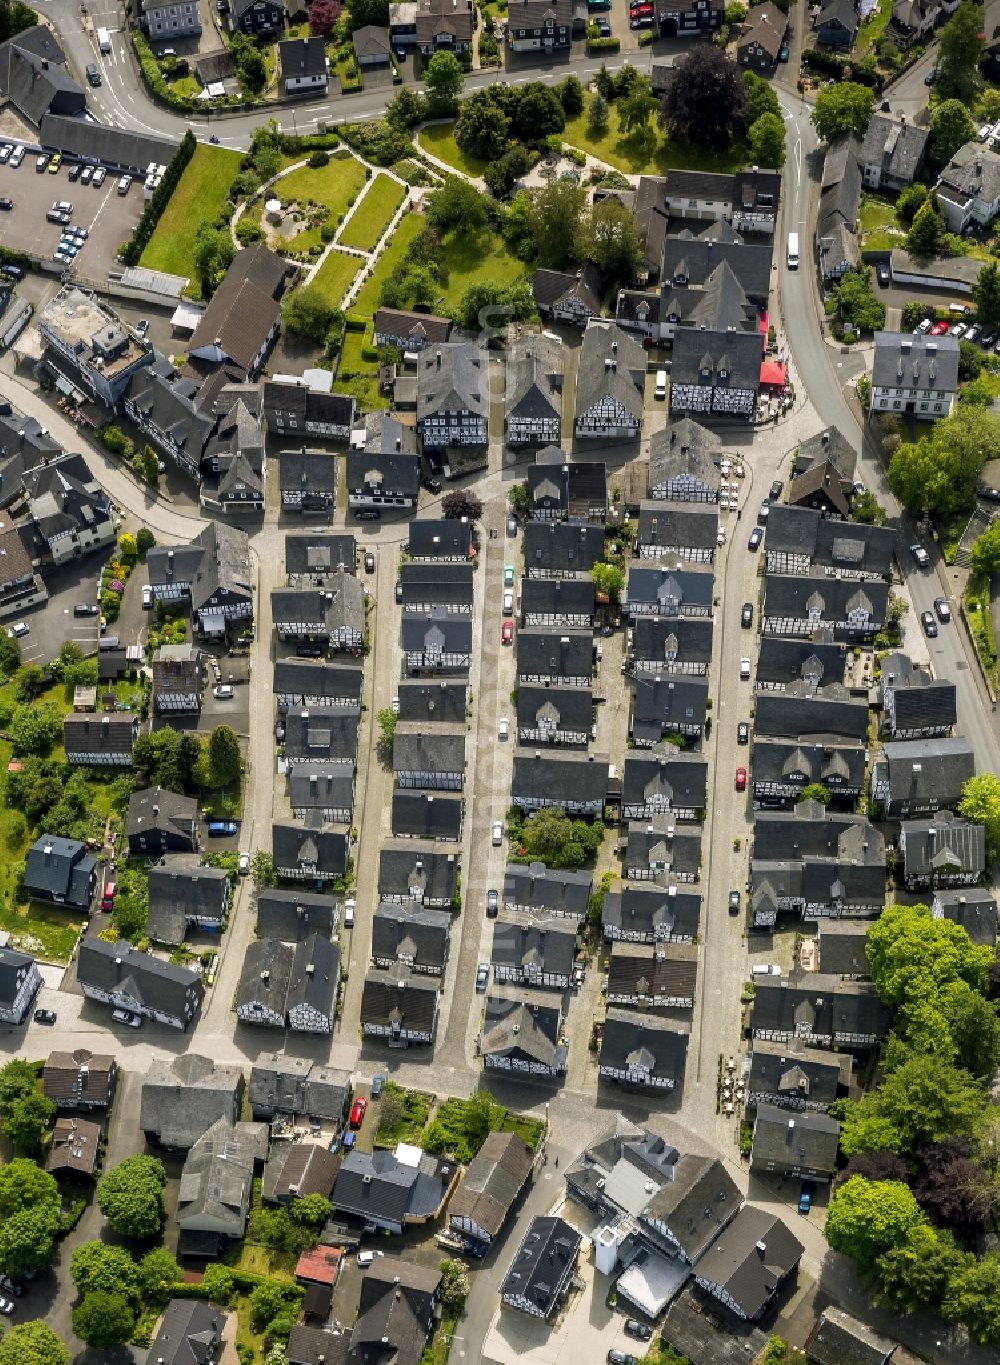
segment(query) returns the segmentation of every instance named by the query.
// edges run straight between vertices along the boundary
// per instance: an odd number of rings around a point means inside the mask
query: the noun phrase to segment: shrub
[[[130,239],[121,250],[120,257],[124,264],[132,266],[137,264],[157,225],[186,167],[192,158],[197,144],[193,134],[189,129],[171,160],[160,183],[147,203]],[[141,35],[135,34],[137,52]]]

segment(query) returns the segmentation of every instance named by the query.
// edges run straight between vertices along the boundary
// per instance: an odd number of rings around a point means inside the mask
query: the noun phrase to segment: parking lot
[[[74,605],[79,602],[96,603],[96,581],[103,558],[98,552],[82,561],[75,561],[57,569],[47,568],[43,576],[50,595],[48,603],[27,610],[19,616],[29,627],[29,633],[20,639],[21,656],[24,663],[44,664],[57,656],[63,644],[69,641],[77,642],[84,654],[96,653],[99,622],[98,616],[76,618],[73,613]]]
[[[144,208],[143,185],[134,183],[126,196],[117,194],[118,178],[109,172],[100,187],[69,180],[70,160],[64,160],[56,174],[36,171],[36,158],[29,150],[18,168],[12,168],[8,161],[0,165],[0,195],[13,200],[13,208],[0,214],[0,239],[7,248],[52,261],[62,232],[61,226],[46,221],[46,215],[55,201],[67,201],[73,205],[71,224],[87,229],[89,234],[73,264],[74,270],[86,279],[102,279],[117,263],[117,249],[131,234]]]

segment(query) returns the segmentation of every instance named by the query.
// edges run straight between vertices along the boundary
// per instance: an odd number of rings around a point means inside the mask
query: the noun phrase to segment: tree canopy
[[[733,138],[742,136],[748,128],[750,119],[750,98],[738,67],[728,59],[720,48],[708,45],[699,45],[680,58],[674,67],[666,90],[661,101],[660,120],[671,133],[690,143],[721,149],[729,146]]]
[[[984,325],[997,326],[1000,322],[1000,265],[995,260],[983,265],[972,292],[978,318]]]
[[[939,169],[947,164],[956,151],[976,136],[976,126],[966,105],[960,99],[947,99],[935,107],[931,117],[928,151],[931,162]]]
[[[961,799],[957,807],[958,813],[968,820],[984,826],[988,856],[994,860],[1000,853],[1000,777],[990,772],[983,772],[968,779],[963,788]],[[1000,572],[1000,523],[994,522],[989,530],[975,542],[972,548],[973,568],[978,572],[991,573]]]
[[[162,1192],[166,1182],[163,1164],[156,1158],[141,1155],[128,1158],[112,1169],[102,1179],[97,1186],[97,1200],[99,1208],[113,1228],[124,1236],[139,1238],[150,1237],[160,1230],[164,1213]]]
[[[19,1154],[29,1155],[37,1152],[47,1131],[57,1112],[55,1104],[40,1093],[36,1092],[16,1100],[10,1107],[2,1121],[3,1131]]]
[[[871,1271],[880,1255],[901,1243],[911,1229],[922,1224],[924,1217],[914,1195],[906,1185],[897,1181],[872,1182],[861,1176],[853,1176],[835,1191],[830,1201],[825,1228],[826,1240],[833,1249],[851,1257],[863,1272]]]
[[[859,1102],[846,1104],[842,1132],[842,1149],[848,1154],[860,1150],[866,1137],[880,1148],[908,1156],[923,1146],[951,1135],[970,1136],[977,1132],[985,1116],[986,1098],[983,1088],[968,1072],[953,1065],[947,1058],[931,1054],[909,1053],[903,1049],[901,1062],[877,1089],[868,1092]]]
[[[766,111],[749,126],[748,139],[755,163],[769,167],[779,169],[784,165],[786,153],[785,142],[785,125],[779,114]]]
[[[948,919],[935,919],[926,905],[895,905],[886,910],[867,930],[866,951],[876,989],[883,1002],[899,1007],[919,998],[938,997],[942,989],[957,981],[962,981],[976,990],[985,990],[993,952],[986,946],[974,945],[963,927]]]
[[[58,1209],[60,1199],[58,1186],[54,1178],[28,1158],[17,1158],[0,1167],[0,1220],[6,1219],[25,1210],[42,1206]]]
[[[853,132],[864,138],[874,110],[874,97],[872,89],[854,82],[845,81],[826,85],[818,92],[811,118],[819,136],[828,142],[842,132]]]
[[[69,1350],[45,1323],[37,1319],[16,1324],[0,1341],[0,1365],[69,1365],[70,1357]]]
[[[120,1293],[136,1306],[139,1302],[141,1278],[138,1267],[126,1249],[98,1240],[79,1244],[72,1254],[70,1272],[73,1283],[82,1298],[95,1292]]]
[[[586,189],[570,180],[556,180],[545,185],[533,195],[530,222],[539,264],[560,270],[576,258],[581,226],[586,209],[588,196]]]
[[[590,825],[581,820],[571,820],[561,809],[550,807],[535,812],[524,822],[522,840],[525,852],[530,859],[541,861],[552,867],[578,867],[595,853],[603,836],[603,825]]]
[[[97,1349],[107,1350],[120,1345],[129,1340],[135,1329],[136,1321],[135,1311],[123,1295],[101,1291],[96,1291],[85,1296],[72,1313],[73,1330],[83,1340]]]
[[[289,331],[323,342],[340,315],[321,289],[311,285],[294,289],[282,302],[282,319]]]
[[[464,85],[464,73],[458,58],[450,51],[437,51],[430,57],[423,74],[429,113],[433,118],[454,113]]]
[[[935,195],[928,195],[915,213],[905,240],[907,250],[913,254],[925,258],[935,256],[941,250],[946,232],[946,226]]]
[[[982,6],[965,0],[940,32],[937,66],[937,90],[947,100],[957,100],[970,107],[983,84],[980,66],[986,52]]]

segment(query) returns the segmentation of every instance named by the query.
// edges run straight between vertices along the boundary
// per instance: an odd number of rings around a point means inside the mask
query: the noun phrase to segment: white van
[[[109,30],[103,26],[97,29],[97,35],[99,48],[102,53],[111,53],[112,49],[111,39]]]
[[[667,370],[661,369],[656,372],[654,394],[654,398],[658,400],[665,400],[667,391]]]
[[[786,264],[789,269],[797,269],[799,264],[799,241],[797,232],[789,232],[787,242]]]

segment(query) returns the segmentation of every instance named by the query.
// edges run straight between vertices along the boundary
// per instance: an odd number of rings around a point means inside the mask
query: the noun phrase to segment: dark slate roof
[[[691,547],[715,550],[719,520],[716,506],[645,500],[641,504],[637,539],[639,544],[668,547]]]
[[[704,286],[722,262],[726,263],[748,297],[765,306],[769,295],[772,252],[771,244],[747,243],[743,241],[723,242],[682,232],[666,237],[662,278],[667,286],[674,283],[686,286]]]
[[[764,4],[752,8],[749,12],[746,21],[742,24],[737,45],[738,52],[751,43],[759,44],[772,61],[776,61],[788,24],[787,17],[772,3],[766,0]]]
[[[149,1349],[150,1359],[168,1365],[205,1365],[214,1358],[214,1351],[221,1342],[227,1315],[215,1305],[188,1299],[172,1299],[165,1309],[158,1333]]]
[[[463,799],[460,793],[403,788],[395,786],[392,799],[391,826],[393,836],[432,840],[458,840],[461,835],[463,816]]]
[[[866,817],[852,813],[829,811],[820,802],[805,800],[786,810],[756,811],[754,818],[754,858],[774,860],[801,858],[809,856],[835,856],[846,832],[856,828],[863,831],[864,839],[870,843],[880,861],[884,862],[884,840],[881,832],[869,823]]]
[[[679,1025],[671,1025],[654,1018],[610,1007],[605,1021],[600,1052],[600,1067],[648,1074],[651,1082],[667,1080],[679,1087],[683,1082],[688,1043],[688,1030]]]
[[[86,101],[85,93],[63,68],[65,54],[51,31],[40,23],[22,31],[0,45],[0,92],[30,124],[37,126],[50,109],[66,114],[77,114],[83,111]]]
[[[870,976],[870,969],[865,950],[867,939],[867,922],[847,919],[821,919],[817,931],[818,955],[818,969],[825,974],[866,977]]]
[[[698,327],[679,326],[674,334],[671,385],[697,385],[701,383],[701,371],[707,368],[721,381],[721,372],[726,371],[729,375],[723,387],[758,391],[761,360],[761,339],[758,331],[711,331]]]
[[[532,1219],[519,1248],[500,1286],[501,1297],[522,1297],[528,1300],[543,1317],[547,1318],[555,1309],[562,1280],[569,1268],[575,1265],[583,1237],[576,1229],[559,1217],[537,1216]]]
[[[256,930],[259,937],[296,942],[315,932],[330,935],[335,931],[339,917],[338,903],[333,897],[312,892],[276,889],[260,887],[256,895],[257,921]]]
[[[807,738],[798,739],[758,738],[753,745],[753,783],[781,783],[801,777],[804,783],[820,782],[834,789],[859,790],[865,781],[866,747],[862,741]]]
[[[710,613],[713,603],[714,575],[710,569],[649,567],[640,564],[629,567],[625,597],[628,602],[655,603],[663,616],[679,614],[687,608],[708,608]]]
[[[156,356],[150,365],[142,367],[131,376],[126,393],[128,401],[136,406],[149,422],[166,434],[198,468],[216,422],[210,414],[202,412],[196,404],[197,386],[191,378],[181,375],[166,356]]]
[[[539,626],[522,628],[516,635],[517,671],[519,678],[534,676],[581,677],[591,678],[593,670],[593,636],[589,629],[578,627]]]
[[[344,760],[354,763],[357,755],[360,706],[352,706],[321,708],[310,712],[306,709],[289,709],[285,718],[284,754],[287,759],[304,759],[321,761]]]
[[[397,773],[413,771],[440,774],[464,772],[466,759],[466,727],[464,723],[453,725],[437,724],[430,728],[418,721],[397,722],[393,742],[393,768]]]
[[[576,389],[575,412],[578,421],[594,407],[608,401],[616,402],[640,424],[643,414],[643,389],[646,371],[645,353],[637,340],[612,322],[591,320],[585,332],[579,358]]]
[[[353,534],[317,532],[292,533],[285,536],[285,570],[288,575],[311,576],[321,578],[334,572],[342,564],[349,572],[354,572],[357,564],[357,542]]]
[[[966,781],[975,774],[975,759],[971,746],[964,737],[956,737],[887,742],[875,760],[875,767],[887,766],[891,802],[933,797],[943,806],[956,804]]]
[[[363,676],[361,667],[291,659],[282,659],[275,661],[273,689],[275,694],[283,693],[300,694],[307,696],[349,698],[360,703]]]
[[[278,456],[279,474],[279,486],[282,491],[296,491],[306,488],[311,495],[324,494],[335,497],[338,489],[338,461],[334,456],[319,452],[302,449],[281,451]]]
[[[324,934],[314,933],[295,946],[291,967],[285,1004],[288,1013],[297,1007],[310,1006],[322,1016],[333,1019],[341,970],[340,950]]]
[[[666,427],[654,433],[650,440],[648,484],[650,488],[683,475],[695,477],[711,488],[718,489],[721,481],[719,462],[722,452],[720,438],[690,418],[683,418],[669,423]]]
[[[835,21],[845,29],[853,36],[856,32],[859,24],[859,19],[852,0],[823,0],[820,10],[817,27],[821,27],[828,23]]]
[[[374,320],[374,331],[381,333],[410,338],[430,343],[444,342],[448,341],[453,323],[451,319],[437,316],[429,313],[387,308],[378,308]]]
[[[704,725],[710,682],[706,677],[691,677],[680,674],[675,676],[656,677],[648,675],[640,676],[636,681],[633,706],[633,734],[637,739],[646,734],[656,742],[660,740],[663,730],[677,726]]]
[[[874,336],[875,347],[872,368],[872,384],[878,387],[896,387],[902,383],[906,387],[917,387],[947,394],[956,392],[958,387],[959,341],[954,337],[946,335],[932,338],[879,331]],[[987,155],[977,150],[977,156]]]
[[[473,630],[471,617],[449,614],[444,607],[434,607],[429,613],[407,614],[402,617],[401,640],[404,651],[420,652],[431,649],[450,654],[470,654],[472,649],[472,636]]]
[[[811,1026],[812,1033],[859,1033],[885,1037],[891,1018],[891,1010],[880,1001],[872,984],[853,981],[845,982],[835,977],[815,972],[810,972],[787,978],[761,978],[757,980],[752,1013],[753,1031],[788,1031],[794,1035],[797,1028]]]
[[[815,1365],[887,1365],[898,1344],[831,1303],[820,1315],[806,1343],[808,1358]]]
[[[664,794],[670,798],[672,807],[705,809],[707,797],[707,762],[701,755],[682,753],[672,745],[659,745],[650,750],[626,752],[623,768],[622,799],[624,805],[640,804],[655,795]]]
[[[609,996],[623,995],[636,998],[641,997],[653,1007],[676,996],[694,997],[696,993],[698,947],[694,944],[665,943],[654,946],[615,942],[609,966],[607,990]]]
[[[751,1205],[745,1205],[700,1260],[696,1268],[698,1276],[722,1287],[739,1306],[746,1317],[752,1318],[762,1311],[775,1287],[796,1267],[803,1252],[802,1245],[781,1220],[771,1213]],[[761,1244],[766,1249],[762,1252],[757,1249]]]
[[[513,967],[569,977],[572,971],[576,950],[576,932],[557,919],[540,922],[513,915],[494,921],[491,960],[494,966]]]
[[[387,1026],[398,1020],[404,1030],[428,1033],[433,1031],[440,984],[434,979],[424,981],[418,978],[403,980],[385,973],[370,971],[365,978],[361,1006],[361,1023]]]
[[[10,1010],[16,1005],[20,1008],[18,1000],[18,976],[33,966],[35,959],[31,956],[11,947],[2,947],[0,951],[0,1001]]]
[[[686,327],[712,331],[716,335],[727,334],[755,329],[757,321],[757,308],[750,300],[729,261],[723,261],[714,268],[701,287],[667,284],[661,303],[661,315]]]
[[[767,524],[766,550],[769,554],[781,551],[792,554],[805,554],[816,566],[841,568],[868,575],[889,576],[898,541],[898,534],[895,529],[834,520],[824,517],[816,510],[775,503],[771,508]]]
[[[326,76],[325,44],[323,38],[310,38],[286,40],[278,43],[283,78],[322,76]]]
[[[753,1135],[752,1164],[765,1168],[772,1160],[777,1168],[800,1165],[831,1174],[835,1171],[841,1124],[825,1114],[807,1111],[791,1114],[785,1108],[763,1103],[758,1105]]]
[[[857,156],[862,166],[871,165],[878,166],[882,173],[905,182],[913,180],[922,159],[928,136],[928,129],[919,127],[915,123],[898,119],[876,112],[872,116]]]
[[[473,526],[467,519],[454,519],[421,517],[409,522],[409,546],[411,559],[469,557],[473,551]]]
[[[551,308],[569,295],[578,296],[595,315],[600,312],[602,285],[600,273],[592,262],[586,262],[579,273],[573,273],[542,269],[536,271],[532,280],[532,293],[538,308]]]
[[[699,932],[701,897],[698,893],[645,881],[635,883],[625,882],[619,892],[606,892],[601,919],[606,930],[615,929],[628,933],[639,933],[667,938],[671,935],[692,938]]]
[[[659,866],[678,875],[699,876],[701,861],[701,829],[695,826],[678,826],[670,815],[658,814],[648,820],[629,822],[624,865],[629,868],[643,866],[650,867]]]
[[[388,1357],[397,1365],[419,1365],[426,1339],[433,1324],[434,1309],[442,1279],[440,1270],[421,1267],[395,1258],[382,1256],[368,1268],[361,1284],[360,1312],[352,1330],[353,1349],[365,1360]],[[471,26],[472,17],[468,10],[463,13]]]
[[[48,899],[61,897],[70,905],[83,906],[88,905],[91,892],[91,881],[97,866],[95,858],[86,852],[85,847],[80,841],[43,833],[28,850],[23,883],[29,890]]]
[[[834,465],[843,481],[848,484],[852,483],[855,474],[857,454],[852,443],[836,428],[827,428],[800,443],[795,455],[795,471],[801,474],[815,464],[823,464],[828,460]]]
[[[895,724],[900,731],[955,726],[957,720],[957,694],[955,684],[947,679],[933,678],[928,671],[915,665],[904,653],[897,652],[884,656],[881,664],[880,681],[882,689],[890,688],[894,696]]]
[[[817,237],[822,238],[840,231],[854,232],[857,227],[862,181],[857,159],[859,140],[853,133],[837,137],[828,147],[824,161],[821,192],[817,215]]]
[[[288,778],[290,803],[294,809],[315,810],[328,810],[353,809],[355,776],[353,760],[334,760],[327,762],[303,762],[290,767]]]
[[[534,465],[528,466],[527,477],[529,507],[534,510],[557,510],[573,519],[587,519],[595,515],[599,509],[606,509],[608,499],[606,462],[598,460],[573,460],[560,446],[550,445],[537,452]]]
[[[833,623],[846,620],[850,612],[864,606],[876,622],[884,622],[888,606],[888,584],[883,581],[867,580],[863,582],[817,575],[769,574],[765,576],[764,615],[807,619],[811,604],[818,606],[821,622]]]
[[[374,959],[404,960],[418,967],[443,969],[447,959],[451,916],[445,911],[425,908],[413,903],[402,905],[383,901],[378,907],[373,918],[371,954]]]
[[[642,1219],[661,1222],[669,1229],[689,1262],[696,1261],[731,1218],[741,1202],[740,1192],[719,1158],[685,1153],[677,1157],[675,1152],[675,1161],[668,1166],[668,1177],[647,1202],[642,1212]]]
[[[494,1238],[502,1227],[531,1171],[534,1154],[516,1133],[491,1132],[465,1171],[448,1209],[450,1219],[469,1218]]]
[[[808,1046],[805,1041],[793,1039],[783,1042],[771,1042],[758,1039],[752,1045],[750,1073],[748,1079],[748,1091],[775,1094],[820,1105],[829,1105],[846,1089],[851,1077],[851,1058],[849,1053],[828,1051]]]
[[[163,1145],[187,1149],[221,1117],[234,1123],[239,1116],[245,1082],[242,1067],[218,1065],[213,1059],[191,1052],[169,1058],[155,1059],[149,1064],[142,1086],[139,1123],[144,1132],[155,1134]]]
[[[271,939],[252,940],[246,950],[240,978],[236,989],[234,1002],[237,1009],[257,1003],[284,1020],[285,1007],[294,953],[292,946]]]
[[[982,875],[986,866],[985,829],[981,824],[969,822],[947,810],[940,810],[931,816],[902,822],[900,834],[905,876],[932,879],[956,873]]]
[[[546,750],[519,747],[514,750],[511,796],[515,803],[520,799],[546,797],[557,803],[604,801],[608,789],[609,762],[607,753]]]
[[[518,727],[535,728],[540,720],[552,720],[559,728],[588,734],[593,723],[594,707],[591,689],[587,687],[562,686],[558,684],[535,684],[528,683],[519,685],[517,699],[517,723]]]
[[[401,1223],[407,1214],[419,1218],[429,1217],[437,1211],[457,1172],[453,1163],[425,1155],[418,1166],[403,1165],[389,1150],[379,1150],[369,1153],[353,1149],[343,1161],[332,1196],[333,1206],[339,1211]]]
[[[959,889],[935,890],[932,911],[964,927],[973,943],[996,946],[998,927],[996,902],[987,888],[964,887]]]
[[[503,899],[506,904],[530,905],[541,914],[554,913],[582,918],[587,914],[593,883],[591,873],[548,868],[543,863],[527,864],[508,863],[504,876]]]
[[[516,339],[508,353],[505,400],[505,413],[507,417],[530,418],[560,417],[562,409],[562,386],[563,378],[562,343],[541,334],[528,334]]]
[[[570,616],[594,616],[595,588],[591,577],[578,577],[542,578],[526,577],[521,580],[520,589],[521,610],[524,620],[533,615]]]
[[[848,658],[846,644],[765,635],[760,637],[756,671],[756,684],[775,683],[789,684],[806,676],[815,676],[823,683],[842,683],[845,677]]]
[[[351,449],[347,457],[347,486],[350,491],[370,487],[379,489],[394,496],[417,498],[420,482],[420,461],[415,453],[401,450],[381,451]]]
[[[465,411],[488,416],[488,395],[483,352],[478,345],[468,342],[449,342],[429,346],[417,354],[417,422],[440,413]]]
[[[531,520],[525,524],[523,534],[524,561],[526,572],[552,570],[570,573],[589,573],[594,564],[603,559],[605,548],[605,530],[603,525],[596,523],[583,524],[566,521]]]
[[[80,941],[77,976],[81,983],[109,992],[123,990],[148,1008],[188,1022],[187,1008],[192,991],[196,999],[195,1016],[205,991],[198,973],[139,951],[125,940],[109,943],[88,934]]]
[[[521,986],[507,989],[493,988],[486,998],[481,1044],[481,1055],[501,1055],[510,1058],[521,1058],[536,1062],[555,1072],[565,1068],[566,1046],[561,1040],[562,1012],[562,998],[559,994],[531,991],[526,999],[520,996]]]
[[[459,867],[459,853],[448,846],[441,847],[433,841],[405,838],[386,841],[380,850],[378,888],[380,896],[411,896],[413,888],[419,887],[424,899],[452,899],[456,893]]]
[[[249,1096],[253,1111],[308,1115],[339,1121],[343,1118],[351,1088],[351,1077],[349,1072],[325,1066],[308,1058],[275,1052],[259,1054],[251,1067]]]
[[[634,659],[643,661],[660,660],[666,665],[672,655],[681,663],[709,663],[712,654],[714,626],[712,617],[664,617],[641,615],[634,620],[631,655]]]
[[[222,927],[229,886],[228,874],[220,868],[185,865],[185,854],[150,868],[148,875],[148,892],[149,912],[147,930],[150,937],[162,943],[179,944],[184,940],[188,919],[210,920]]]
[[[350,1365],[351,1331],[337,1334],[330,1330],[310,1326],[296,1325],[289,1335],[287,1350],[288,1365]]]
[[[473,570],[471,563],[460,563],[406,562],[401,565],[399,576],[404,609],[411,603],[423,604],[429,602],[434,604],[471,607],[474,593]]]
[[[826,735],[857,739],[863,739],[867,736],[869,715],[867,697],[853,695],[838,682],[815,688],[804,682],[793,682],[783,691],[763,690],[756,695],[754,703],[754,730],[756,736],[784,736],[793,737]]]
[[[317,874],[332,877],[340,875],[346,870],[350,829],[345,825],[326,825],[320,828],[307,828],[300,823],[277,823],[272,826],[272,853],[277,867],[298,867],[308,863],[315,865]]]
[[[450,724],[464,724],[466,720],[467,704],[467,684],[463,681],[415,679],[403,679],[398,685],[399,709],[399,722],[430,722]]]
[[[117,1074],[117,1061],[112,1054],[94,1054],[82,1047],[73,1052],[63,1051],[52,1051],[47,1058],[42,1076],[42,1093],[60,1107],[72,1108],[84,1105],[96,1105],[107,1107],[113,1099]]]

